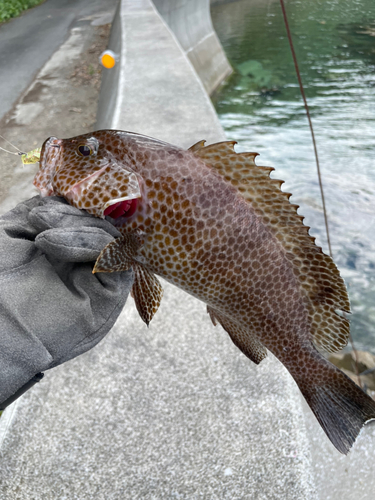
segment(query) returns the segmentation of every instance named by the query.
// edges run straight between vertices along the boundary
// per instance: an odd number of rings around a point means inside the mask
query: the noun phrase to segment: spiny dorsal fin
[[[200,140],[202,141],[199,141],[193,145],[188,149],[189,151],[194,152],[200,149],[204,148],[204,146],[206,142],[205,140]]]
[[[237,325],[224,315],[221,314],[217,311],[208,306],[207,307],[207,311],[215,327],[219,323],[229,335],[234,344],[252,361],[256,364],[259,364],[267,355],[267,350],[256,337],[241,327]]]
[[[294,273],[300,284],[305,296],[311,325],[310,331],[317,346],[329,352],[334,352],[341,349],[347,344],[349,336],[349,323],[347,319],[337,314],[336,310],[350,312],[350,306],[345,284],[331,258],[323,253],[321,248],[315,244],[315,239],[308,234],[309,227],[303,225],[303,217],[297,214],[298,205],[294,205],[289,202],[290,194],[280,190],[283,181],[270,178],[270,173],[274,168],[257,166],[254,160],[258,153],[236,153],[234,149],[235,141],[227,141],[203,147],[202,141],[193,146],[193,153],[212,167],[240,192],[242,196],[262,219],[282,245],[287,259],[291,262]]]

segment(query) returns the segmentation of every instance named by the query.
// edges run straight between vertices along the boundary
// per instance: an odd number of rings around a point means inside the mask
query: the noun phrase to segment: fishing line
[[[41,148],[37,148],[33,150],[26,153],[22,152],[19,148],[14,145],[8,140],[0,134],[0,138],[1,138],[8,143],[19,152],[12,152],[1,147],[0,146],[0,150],[12,155],[21,156],[22,161],[23,165],[34,164],[39,162],[40,160]]]
[[[20,151],[18,147],[13,144],[8,140],[0,134],[0,138],[1,138],[9,144],[19,152],[17,153],[11,152],[4,149],[5,148],[0,147],[0,149],[7,153],[12,154],[19,155],[24,154],[24,153]]]
[[[322,201],[324,218],[326,231],[329,254],[332,258],[332,252],[330,240],[328,221],[326,209],[324,193],[322,180],[321,175],[319,162],[317,149],[313,127],[307,102],[297,60],[290,30],[287,16],[284,3],[284,0],[280,0],[281,8],[283,13],[284,21],[291,51],[298,80],[301,94],[303,99],[307,117],[311,133],[315,156],[320,189]]]
[[[318,178],[320,187],[323,210],[329,253],[332,259],[332,252],[330,240],[328,221],[326,209],[324,193],[322,180],[319,162],[317,149],[313,127],[307,102],[296,56],[289,26],[284,0],[280,0],[281,7],[290,47],[301,93],[303,99],[311,134],[316,162]],[[359,386],[363,389],[362,383],[360,376],[358,365],[359,364],[358,353],[355,347],[351,333],[349,331],[349,338],[355,358],[355,368]]]
[[[9,151],[1,147],[0,146],[0,150],[1,150],[9,154],[13,154],[14,155],[19,156],[23,154],[22,152],[17,152],[17,153]]]

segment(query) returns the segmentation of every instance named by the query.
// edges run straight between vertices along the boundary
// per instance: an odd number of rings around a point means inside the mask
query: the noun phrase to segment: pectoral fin
[[[132,267],[133,261],[133,257],[135,256],[142,245],[142,243],[137,235],[133,233],[131,233],[116,239],[107,245],[102,251],[96,261],[93,271],[93,273],[100,272],[108,272],[125,271]]]
[[[141,265],[137,263],[133,263],[133,268],[135,275],[134,283],[132,289],[132,293],[137,309],[142,320],[148,325],[151,320],[158,309],[163,295],[163,289],[160,283],[154,275]]]
[[[157,278],[142,265],[136,261],[134,259],[143,243],[142,239],[137,233],[129,233],[109,243],[101,252],[95,264],[93,273],[100,272],[106,272],[125,271],[133,267],[134,275],[134,281],[131,292],[141,319],[148,325],[159,307],[163,294],[163,290]]]
[[[211,320],[215,326],[218,322],[229,335],[234,344],[252,361],[256,364],[259,364],[267,355],[267,350],[253,334],[234,323],[225,316],[207,306],[207,312],[209,313]]]

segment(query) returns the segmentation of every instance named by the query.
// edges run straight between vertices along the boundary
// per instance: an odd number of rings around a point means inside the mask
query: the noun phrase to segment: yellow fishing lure
[[[34,164],[40,161],[41,148],[37,148],[33,150],[32,150],[29,152],[21,155],[23,165],[24,164]]]

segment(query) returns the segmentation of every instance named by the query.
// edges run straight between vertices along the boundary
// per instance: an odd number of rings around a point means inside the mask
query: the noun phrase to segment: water
[[[324,184],[333,255],[348,288],[352,307],[351,330],[357,348],[371,350],[375,355],[375,0],[287,0],[286,7],[296,52],[315,131]],[[317,238],[317,243],[328,254],[320,194],[310,133],[299,89],[280,7],[279,0],[243,0],[213,6],[211,10],[215,28],[235,72],[213,98],[217,112],[228,137],[239,142],[238,151],[256,151],[261,154],[256,163],[276,167],[273,177],[285,180],[283,190],[293,193],[291,201],[300,205],[299,213],[306,217],[305,224],[311,227],[310,234]]]

